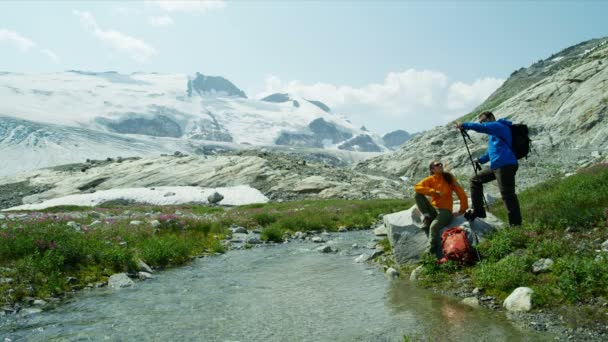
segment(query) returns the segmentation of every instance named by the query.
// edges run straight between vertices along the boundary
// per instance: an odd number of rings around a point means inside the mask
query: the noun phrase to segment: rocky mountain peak
[[[284,103],[289,101],[293,101],[294,107],[299,107],[299,102],[293,98],[290,94],[286,93],[275,93],[265,97],[260,100],[262,101],[276,103]],[[314,105],[319,108],[325,112],[330,113],[331,109],[321,101],[314,100],[302,99]]]
[[[552,177],[566,175],[582,167],[608,161],[608,37],[582,43],[563,50],[547,59],[515,73],[491,96],[474,111],[457,120],[472,121],[480,110],[492,110],[498,118],[506,118],[516,123],[524,123],[529,126],[532,143],[532,151],[527,159],[520,159],[517,179],[519,191]],[[416,135],[394,152],[361,162],[354,168],[363,172],[388,173],[394,176],[405,176],[413,180],[418,180],[429,174],[426,166],[430,160],[442,160],[447,170],[464,179],[470,177],[473,171],[462,137],[450,123]],[[475,158],[483,154],[487,148],[487,135],[470,131],[473,142],[469,144],[471,155]],[[552,63],[561,63],[556,68]]]
[[[339,149],[346,150],[364,152],[382,152],[382,148],[376,144],[370,135],[366,134],[360,134],[343,143],[338,146]]]
[[[318,107],[324,111],[328,113],[332,111],[331,110],[327,105],[320,101],[314,100],[306,100],[309,102],[313,104]]]
[[[196,94],[202,95],[203,94],[222,94],[228,96],[234,96],[243,98],[247,98],[245,93],[228,80],[220,76],[207,76],[197,72],[194,77],[188,81],[187,88],[187,92],[190,97]]]
[[[402,145],[404,143],[411,138],[411,136],[407,131],[401,130],[396,130],[385,134],[382,138],[385,145],[385,146],[391,149],[395,149]]]
[[[545,59],[540,60],[527,67],[522,67],[512,72],[509,78],[477,108],[465,118],[469,119],[486,110],[492,110],[508,99],[516,95],[532,85],[565,69],[569,69],[587,61],[591,58],[594,59],[601,58],[597,52],[608,47],[608,37],[594,39],[586,41],[564,49],[556,53]]]
[[[261,99],[261,101],[276,103],[283,103],[288,101],[291,100],[289,94],[285,93],[275,93]]]

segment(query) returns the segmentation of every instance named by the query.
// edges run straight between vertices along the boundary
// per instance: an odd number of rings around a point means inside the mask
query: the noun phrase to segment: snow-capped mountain
[[[324,103],[287,94],[274,94],[260,100],[247,98],[246,94],[227,79],[217,76],[176,74],[96,72],[69,71],[64,73],[38,74],[0,73],[0,156],[19,166],[16,171],[110,155],[126,156],[147,153],[164,153],[212,142],[240,145],[285,146],[344,150],[366,152],[386,151],[379,136],[355,127],[344,116],[334,113]],[[11,173],[3,165],[0,175]]]

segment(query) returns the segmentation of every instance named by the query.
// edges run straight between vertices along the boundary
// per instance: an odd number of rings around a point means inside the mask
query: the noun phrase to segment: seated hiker
[[[463,189],[457,182],[454,176],[450,173],[443,170],[443,163],[435,161],[429,164],[430,175],[416,184],[414,189],[416,193],[415,198],[417,207],[423,215],[422,228],[428,238],[428,244],[427,251],[432,254],[436,254],[436,248],[440,230],[449,223],[453,215],[462,215],[468,208],[467,197]],[[452,213],[453,205],[453,192],[456,192],[460,203],[460,208],[458,212]],[[426,196],[431,196],[431,201],[428,200]]]

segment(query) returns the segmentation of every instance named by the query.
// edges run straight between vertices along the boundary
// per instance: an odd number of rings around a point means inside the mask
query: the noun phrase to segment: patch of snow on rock
[[[153,190],[149,188],[130,188],[103,190],[88,194],[76,194],[47,200],[41,203],[23,205],[7,209],[5,210],[38,210],[50,207],[64,205],[95,206],[108,201],[120,199],[156,205],[173,205],[193,202],[204,203],[208,202],[207,197],[215,192],[221,193],[224,197],[222,205],[242,205],[256,203],[266,203],[269,199],[258,190],[246,185],[231,187],[206,188],[187,186],[165,187],[157,187]],[[167,197],[163,196],[169,191],[176,194],[173,196]]]

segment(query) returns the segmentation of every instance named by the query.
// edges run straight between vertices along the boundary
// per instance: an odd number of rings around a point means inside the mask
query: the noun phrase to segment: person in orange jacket
[[[436,254],[437,241],[441,229],[449,223],[453,215],[463,215],[468,208],[467,196],[463,189],[457,182],[456,178],[451,173],[443,171],[443,163],[438,161],[434,161],[429,164],[430,175],[416,184],[414,189],[416,193],[415,198],[417,207],[423,215],[422,228],[428,238],[428,242],[427,251],[433,255]],[[453,191],[457,194],[460,204],[459,212],[453,212]],[[426,196],[430,196],[431,200],[430,202]]]

